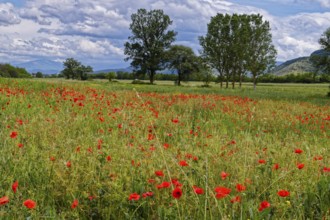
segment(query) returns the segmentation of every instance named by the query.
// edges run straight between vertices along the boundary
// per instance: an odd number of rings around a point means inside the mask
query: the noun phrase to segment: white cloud
[[[205,35],[210,18],[218,13],[259,13],[263,15],[264,19],[269,20],[273,31],[273,40],[278,52],[278,60],[285,60],[307,55],[319,48],[318,39],[330,24],[330,13],[304,13],[288,16],[279,17],[273,16],[270,12],[260,8],[233,3],[228,0],[155,0],[134,1],[130,0],[100,0],[96,1],[84,0],[28,0],[24,7],[17,9],[10,3],[0,3],[0,46],[0,54],[6,54],[13,59],[32,59],[36,56],[62,60],[68,57],[74,57],[86,62],[105,65],[117,62],[121,65],[129,65],[123,63],[123,45],[130,33],[129,27],[131,14],[136,12],[138,8],[155,9],[161,9],[173,19],[173,24],[170,28],[178,32],[176,44],[183,44],[191,47],[197,52],[200,48],[198,40],[198,36]],[[301,2],[317,2],[326,7],[330,4],[329,0],[301,0]],[[294,0],[279,0],[283,3],[294,3]]]
[[[275,45],[278,50],[278,59],[283,61],[289,59],[301,56],[308,56],[314,51],[320,49],[318,42],[318,40],[323,32],[327,29],[330,23],[330,12],[328,13],[303,13],[296,15],[282,18],[274,19],[272,23],[273,33],[273,40]]]
[[[21,21],[16,11],[15,10],[14,6],[10,3],[0,3],[0,26],[7,26],[15,24],[19,24]]]

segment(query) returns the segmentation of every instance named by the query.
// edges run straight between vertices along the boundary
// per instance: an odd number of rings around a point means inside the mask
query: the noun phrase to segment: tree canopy
[[[23,68],[15,67],[9,64],[0,64],[0,77],[17,78],[28,78],[32,77],[25,68]]]
[[[74,79],[87,80],[88,78],[88,73],[89,73],[93,72],[93,68],[90,66],[85,66],[83,65],[78,61],[73,58],[67,58],[63,63],[64,68],[61,73],[68,79]]]
[[[224,79],[226,80],[226,87],[228,87],[229,80],[232,80],[234,88],[236,79],[239,78],[241,83],[243,75],[248,72],[252,74],[254,81],[254,85],[256,85],[256,78],[266,70],[275,64],[276,51],[272,43],[272,35],[271,37],[269,22],[263,21],[261,15],[239,15],[235,14],[231,15],[227,14],[218,14],[211,18],[206,35],[199,38],[202,49],[202,56],[210,63],[211,67],[217,70],[219,74],[219,78],[221,87]]]
[[[167,30],[172,23],[172,21],[168,15],[164,14],[163,10],[154,10],[148,11],[145,9],[139,9],[136,13],[131,15],[132,22],[130,25],[130,30],[132,31],[132,35],[127,39],[130,41],[125,43],[125,49],[124,53],[127,56],[125,60],[132,60],[131,64],[137,71],[148,74],[151,83],[153,84],[156,71],[161,70],[165,68],[164,60],[164,56],[165,50],[169,48],[174,40],[177,33],[171,30]]]
[[[319,38],[319,43],[322,47],[324,49],[327,51],[330,51],[330,26],[322,35],[320,39]]]
[[[168,63],[167,67],[170,69],[175,70],[178,76],[177,81],[177,85],[180,85],[182,80],[188,80],[190,75],[194,72],[198,70],[198,61],[197,57],[192,49],[189,47],[181,45],[174,45],[170,47],[170,48],[167,52],[166,58]]]

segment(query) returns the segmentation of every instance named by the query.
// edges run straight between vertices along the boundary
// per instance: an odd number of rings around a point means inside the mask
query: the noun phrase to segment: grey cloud
[[[41,25],[51,25],[52,23],[50,19],[43,16],[41,12],[38,8],[30,8],[28,9],[24,8],[19,11],[20,18],[21,17],[23,19],[33,20],[35,22]]]

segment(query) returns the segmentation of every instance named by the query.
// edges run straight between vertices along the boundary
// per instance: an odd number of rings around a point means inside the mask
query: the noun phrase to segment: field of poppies
[[[323,97],[319,103],[303,97],[295,101],[285,98],[305,94],[313,94],[315,87],[301,85],[287,91],[281,85],[266,92],[260,86],[258,94],[250,88],[244,88],[251,96],[242,95],[242,90],[234,90],[199,88],[190,89],[171,86],[128,85],[103,82],[52,81],[39,80],[17,80],[0,78],[0,219],[330,219],[330,100]],[[324,96],[329,88],[323,86]]]

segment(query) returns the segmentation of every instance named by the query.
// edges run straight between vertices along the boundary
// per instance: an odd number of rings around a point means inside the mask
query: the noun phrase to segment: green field
[[[242,89],[220,89],[218,84],[212,84],[210,88],[201,88],[198,83],[187,83],[180,87],[174,86],[173,82],[156,82],[157,85],[133,85],[127,82],[110,83],[106,81],[36,80],[17,80],[0,78],[1,127],[0,132],[0,219],[326,219],[330,218],[330,100],[326,95],[329,89],[327,84],[259,84],[255,92],[251,84],[244,84]]]

